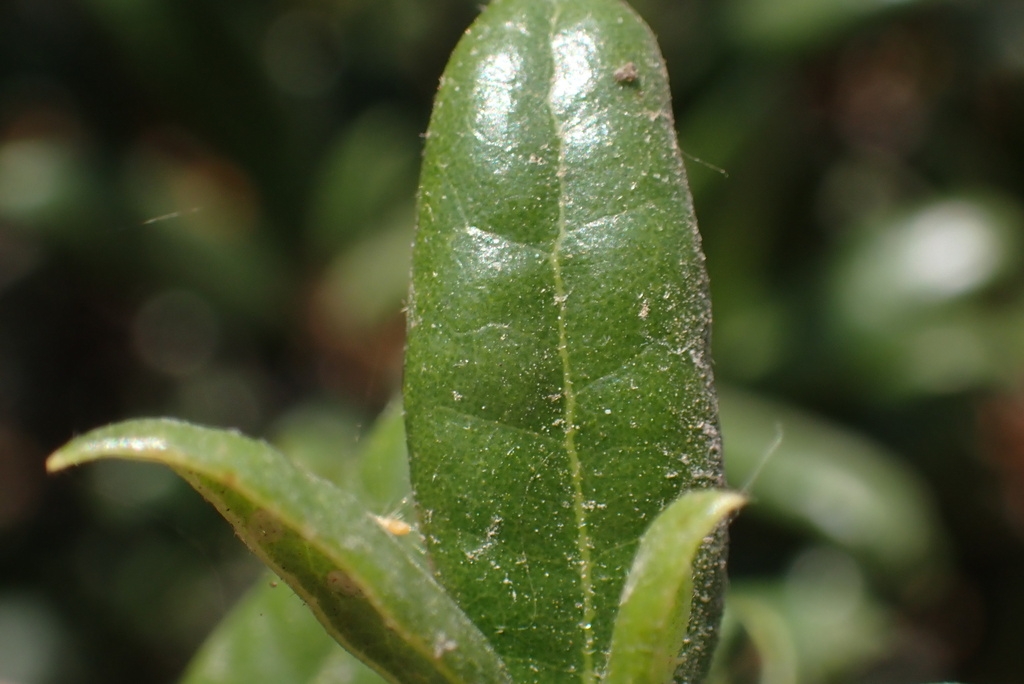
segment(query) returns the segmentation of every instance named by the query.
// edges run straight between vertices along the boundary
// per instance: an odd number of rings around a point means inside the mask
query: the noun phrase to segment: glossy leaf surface
[[[702,254],[673,125],[665,67],[655,40],[641,20],[618,0],[496,0],[456,47],[442,80],[426,142],[409,308],[405,390],[412,484],[439,578],[500,652],[518,682],[593,682],[603,668],[621,589],[640,536],[660,510],[689,488],[722,485],[719,438],[707,341],[710,313]],[[712,601],[690,621],[695,642],[708,642],[719,607]],[[721,544],[699,561],[698,585],[719,581]]]
[[[684,645],[693,594],[693,562],[702,543],[728,515],[743,504],[744,498],[737,493],[725,491],[702,491],[685,493],[657,517],[643,537],[624,587],[614,628],[607,674],[603,681],[609,684],[666,684],[672,681],[681,659],[685,661],[689,655]]]
[[[333,637],[393,682],[508,682],[502,664],[475,627],[391,534],[349,493],[297,467],[268,445],[227,431],[207,429],[169,420],[136,420],[102,428],[75,439],[50,457],[47,466],[51,471],[107,457],[160,462],[172,467],[220,511],[251,550],[294,588]]]

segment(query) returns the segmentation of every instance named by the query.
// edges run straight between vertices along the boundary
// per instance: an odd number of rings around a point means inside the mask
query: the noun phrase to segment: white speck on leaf
[[[433,645],[433,654],[435,659],[439,659],[446,653],[455,650],[457,647],[457,643],[449,638],[442,632],[437,635]]]

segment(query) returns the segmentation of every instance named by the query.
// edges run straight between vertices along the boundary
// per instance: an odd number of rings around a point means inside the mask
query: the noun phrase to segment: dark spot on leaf
[[[358,584],[349,576],[343,571],[336,569],[328,573],[326,577],[326,582],[329,589],[334,592],[349,597],[356,597],[362,595],[362,591]]]

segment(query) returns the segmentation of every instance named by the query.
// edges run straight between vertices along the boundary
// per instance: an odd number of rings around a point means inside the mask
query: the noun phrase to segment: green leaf
[[[729,514],[744,504],[744,496],[729,491],[702,491],[685,493],[657,517],[643,537],[624,587],[613,633],[607,673],[603,681],[609,684],[665,684],[671,681],[678,666],[690,656],[689,649],[684,647],[687,623],[694,597],[693,561],[702,543]]]
[[[236,606],[204,644],[186,672],[181,684],[312,684],[318,681],[353,684],[380,684],[385,680],[339,646],[325,631],[299,597],[269,572]],[[345,662],[349,677],[324,679],[324,672],[339,670]]]
[[[366,111],[344,128],[338,138],[323,152],[323,162],[316,181],[309,209],[308,242],[316,259],[344,250],[355,239],[365,236],[378,237],[382,222],[388,225],[388,218],[397,211],[408,226],[416,184],[420,149],[419,130],[407,112],[387,107],[377,106]],[[388,274],[396,265],[386,264],[383,271]],[[364,291],[362,295],[376,298],[376,293]],[[407,283],[407,267],[402,282]]]
[[[359,459],[358,470],[358,480],[368,507],[382,515],[390,515],[406,503],[411,495],[408,468],[408,456],[402,402],[395,399],[382,413],[367,437],[365,446]],[[412,505],[407,512],[412,513]]]
[[[378,684],[385,680],[338,645],[322,627],[302,601],[273,574],[269,573],[242,599],[206,641],[189,666],[183,684],[277,684],[281,682],[337,684]],[[310,404],[291,411],[274,430],[276,444],[296,463],[358,496],[373,514],[393,516],[401,512],[395,506],[410,496],[401,402],[395,401],[383,411],[370,431],[361,441],[356,438],[355,418],[336,405]],[[424,559],[419,534],[408,534],[400,540],[415,545],[414,559]]]
[[[885,580],[922,596],[942,585],[948,568],[946,545],[933,500],[916,474],[901,463],[899,457],[865,438],[793,408],[731,389],[721,391],[721,417],[728,450],[727,466],[730,482],[749,488],[755,503],[750,514],[768,517],[808,531],[847,550],[866,561]],[[777,439],[777,448],[770,450]]]
[[[841,551],[824,548],[809,551],[811,557],[799,562],[784,580],[768,583],[736,583],[728,592],[722,655],[734,655],[716,662],[713,684],[749,680],[749,654],[745,657],[734,648],[741,634],[756,655],[761,682],[776,684],[847,681],[852,673],[867,671],[872,664],[893,655],[898,640],[895,616],[866,591],[853,563],[844,571]]]
[[[732,37],[745,47],[766,50],[799,50],[826,44],[840,34],[876,16],[918,3],[921,0],[858,0],[854,1],[844,0],[731,0],[725,7],[725,25]]]
[[[665,66],[650,30],[619,0],[499,0],[491,4],[459,43],[443,76],[427,136],[409,305],[405,390],[412,484],[438,577],[501,654],[517,681],[594,682],[604,667],[621,589],[641,534],[658,513],[687,489],[723,486],[719,438],[708,344],[710,316],[706,277],[686,177],[675,135]],[[710,649],[721,603],[715,599],[694,610],[690,638]],[[698,584],[720,581],[724,538],[698,560]]]
[[[757,680],[760,684],[800,684],[799,656],[789,626],[776,607],[768,603],[737,596],[738,592],[731,586],[721,629],[721,641],[708,680],[707,684],[731,684],[738,680],[750,680],[748,659],[743,651],[737,651],[734,642],[739,642],[754,652],[759,676]]]
[[[233,526],[240,538],[302,597],[329,634],[393,682],[508,682],[502,663],[480,633],[435,582],[352,495],[294,465],[268,445],[227,431],[206,429],[170,420],[136,420],[102,428],[75,439],[51,456],[46,466],[52,471],[111,456],[169,464],[217,508]]]
[[[411,495],[403,411],[400,399],[395,399],[383,410],[369,430],[360,435],[359,418],[343,408],[336,405],[312,402],[294,409],[279,420],[271,431],[271,442],[291,460],[322,478],[356,495],[370,512],[380,515],[411,514],[413,509],[409,500]]]

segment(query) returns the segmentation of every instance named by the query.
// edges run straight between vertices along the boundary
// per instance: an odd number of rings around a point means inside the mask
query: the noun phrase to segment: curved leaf
[[[169,464],[220,511],[251,550],[297,591],[331,635],[393,682],[459,682],[469,684],[508,681],[503,666],[480,633],[431,578],[356,500],[354,496],[295,466],[267,444],[228,431],[207,429],[169,420],[137,420],[101,428],[74,440],[52,455],[46,465],[50,472],[102,458],[118,457]]]
[[[425,532],[439,577],[504,658],[518,681],[594,681],[603,668],[621,589],[640,536],[655,515],[686,489],[722,486],[719,438],[708,345],[710,311],[703,259],[673,123],[665,67],[655,40],[641,20],[619,0],[498,0],[489,6],[456,48],[442,80],[427,138],[409,307],[405,386],[411,477]],[[710,645],[721,603],[710,600],[693,613],[691,639]],[[699,560],[699,584],[719,582],[724,545],[719,543]]]
[[[802,682],[828,682],[848,679],[851,672],[861,672],[892,655],[898,641],[895,618],[879,601],[859,587],[842,586],[847,579],[830,575],[826,566],[812,577],[799,578],[791,575],[783,581],[768,583],[737,582],[728,592],[725,624],[734,627],[734,641],[748,640],[759,669],[759,681],[763,684],[798,684]],[[735,657],[732,669],[725,660],[716,663],[717,677],[710,680],[715,684],[748,679],[750,657]],[[723,629],[724,655],[735,651]]]
[[[187,670],[182,684],[376,684],[385,680],[342,648],[327,633],[299,597],[271,573],[267,573],[247,595],[243,597],[200,648]],[[275,430],[275,441],[292,461],[356,495],[373,514],[396,515],[395,505],[410,496],[401,401],[394,401],[381,414],[355,454],[346,454],[343,444],[356,441],[353,419],[335,408],[314,404],[293,410]],[[412,557],[421,561],[425,555],[419,534],[406,534],[401,541],[414,545]]]
[[[730,491],[701,491],[684,494],[657,517],[643,537],[624,587],[613,633],[607,673],[603,681],[609,684],[668,684],[679,665],[689,655],[684,645],[687,623],[694,598],[693,561],[702,543],[728,515],[744,504],[744,496]]]
[[[728,447],[727,467],[730,481],[742,485],[749,482],[755,505],[750,513],[775,518],[789,524],[809,530],[868,561],[885,578],[920,594],[933,590],[943,582],[948,563],[944,539],[934,504],[921,480],[896,457],[871,441],[793,408],[732,389],[721,391],[721,416]],[[766,451],[781,432],[781,441],[765,463]]]
[[[741,642],[744,636],[756,656],[759,684],[800,684],[799,656],[787,622],[774,606],[741,596],[737,598],[738,592],[731,586],[723,619],[720,645],[707,684],[731,684],[739,678],[733,669],[745,670],[750,668],[745,657],[734,652],[733,642]]]

